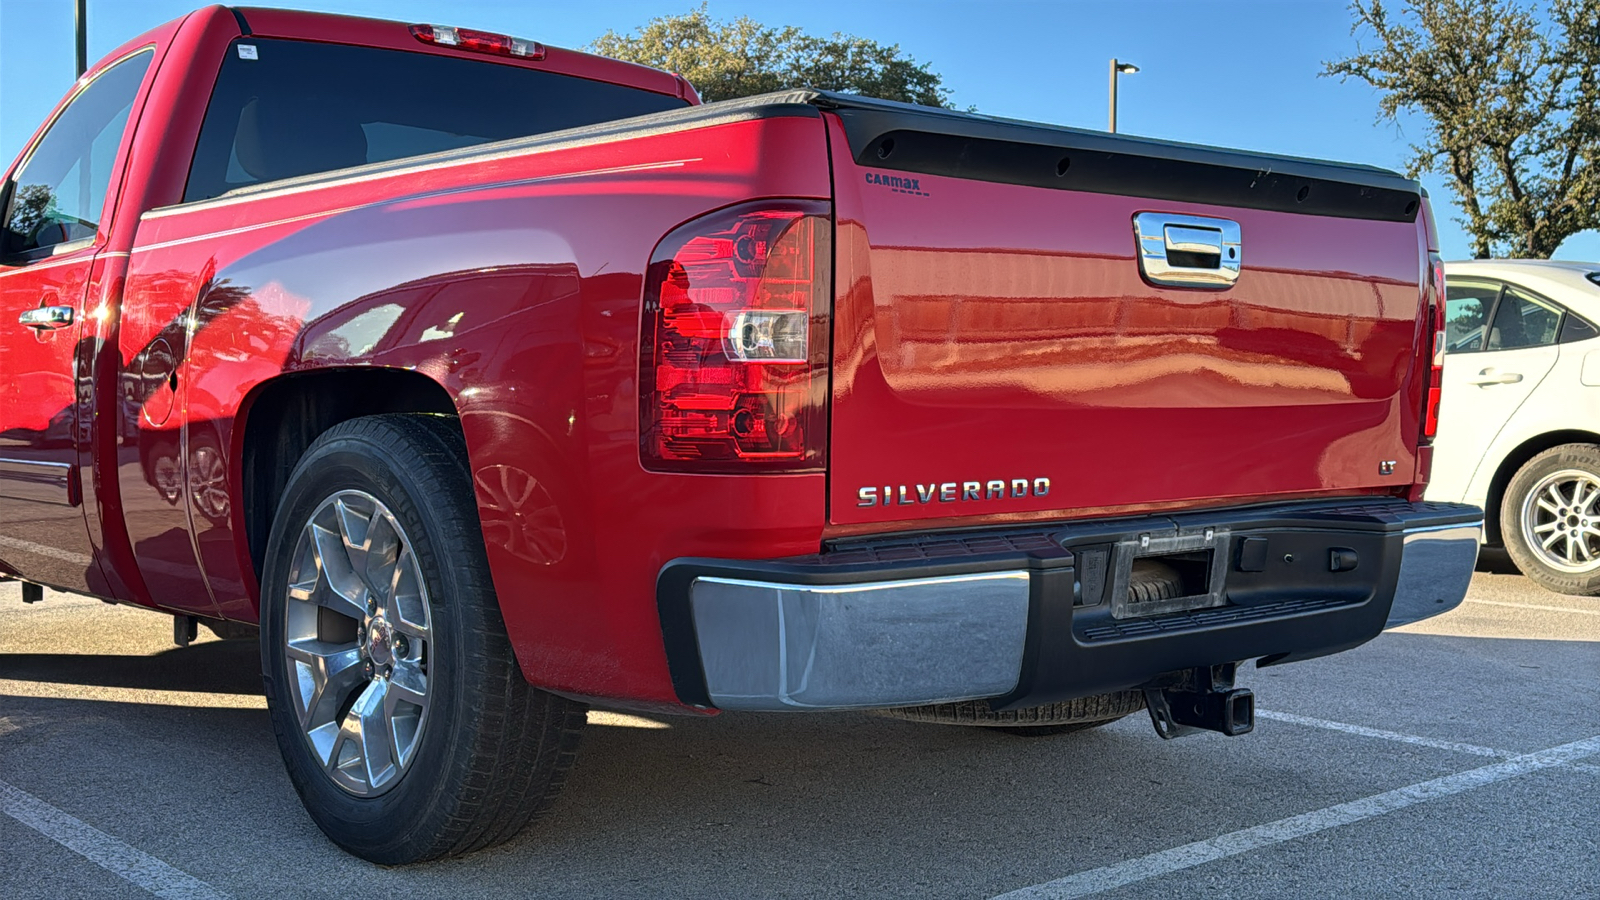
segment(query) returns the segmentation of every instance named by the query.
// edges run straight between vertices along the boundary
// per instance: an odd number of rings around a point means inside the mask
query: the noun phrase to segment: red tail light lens
[[[817,471],[823,466],[830,309],[831,225],[828,204],[814,201],[762,201],[716,212],[677,228],[658,245],[647,274],[641,332],[641,457],[645,468],[668,471],[739,473]]]
[[[1430,357],[1430,372],[1423,413],[1422,444],[1429,444],[1437,433],[1442,387],[1442,375],[1445,347],[1446,309],[1446,288],[1444,264],[1438,253],[1429,253],[1429,283],[1427,292],[1431,330],[1428,345]]]
[[[542,60],[545,55],[545,48],[539,43],[505,35],[455,27],[417,24],[409,27],[411,34],[420,41],[440,46],[446,46],[476,52],[538,60]]]

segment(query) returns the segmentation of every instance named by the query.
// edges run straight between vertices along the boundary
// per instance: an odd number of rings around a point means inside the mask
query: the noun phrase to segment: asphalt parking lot
[[[1241,673],[1263,712],[1253,735],[1159,740],[1143,714],[1086,734],[1034,739],[856,715],[729,715],[706,721],[593,713],[578,766],[553,814],[506,846],[445,863],[384,870],[341,854],[311,825],[282,770],[259,693],[255,644],[207,639],[186,649],[172,647],[170,618],[61,595],[24,607],[14,583],[0,588],[0,897],[550,897],[1292,897],[1297,896],[1600,897],[1600,601],[1546,594],[1492,559],[1482,564],[1463,607],[1334,658]]]

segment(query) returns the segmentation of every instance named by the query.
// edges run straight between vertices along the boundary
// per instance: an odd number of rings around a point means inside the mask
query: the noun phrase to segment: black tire
[[[1181,577],[1177,570],[1166,564],[1150,559],[1135,560],[1130,572],[1128,598],[1131,603],[1140,604],[1182,596],[1183,588]]]
[[[1499,525],[1505,547],[1513,562],[1530,580],[1551,591],[1568,595],[1600,596],[1600,557],[1591,564],[1586,559],[1578,571],[1567,571],[1546,561],[1533,544],[1539,537],[1530,533],[1529,524],[1524,517],[1525,504],[1536,502],[1535,493],[1543,494],[1550,478],[1562,478],[1561,473],[1574,473],[1574,477],[1586,476],[1591,482],[1600,483],[1600,446],[1574,443],[1557,446],[1535,456],[1522,466],[1508,483],[1499,512]],[[1590,500],[1583,504],[1584,509],[1571,515],[1579,528],[1600,525],[1600,503]],[[1593,549],[1600,541],[1590,535],[1582,538]],[[1564,528],[1568,524],[1564,518],[1560,523]]]
[[[264,681],[271,719],[288,773],[312,819],[330,839],[350,853],[379,864],[395,865],[466,853],[507,840],[552,804],[573,764],[586,714],[584,705],[530,687],[516,664],[491,582],[461,436],[455,420],[443,416],[381,415],[348,421],[320,435],[295,466],[274,519],[263,577],[261,644]],[[359,796],[336,784],[313,752],[296,709],[284,646],[289,571],[302,529],[327,498],[356,489],[382,502],[404,531],[427,592],[431,628],[426,673],[429,706],[412,754],[395,782],[374,796]]]
[[[992,726],[991,731],[1015,736],[1032,738],[1056,736],[1084,731],[1108,725],[1124,717],[1086,722],[1050,725],[1024,726]]]
[[[981,727],[1004,733],[1025,736],[1044,736],[1070,733],[1108,724],[1145,708],[1141,691],[1128,690],[1075,699],[1041,706],[995,712],[991,710],[987,701],[968,701],[913,707],[880,710],[879,714],[893,718],[922,723]]]

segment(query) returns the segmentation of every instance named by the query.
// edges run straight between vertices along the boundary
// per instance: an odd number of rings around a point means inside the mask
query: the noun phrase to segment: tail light
[[[409,25],[410,32],[417,40],[433,45],[451,47],[469,51],[536,60],[542,60],[545,55],[545,48],[537,42],[512,37],[508,35],[485,32],[470,29],[423,24]]]
[[[814,201],[761,201],[715,212],[675,229],[657,246],[647,273],[641,329],[640,427],[641,459],[646,468],[667,471],[731,473],[819,471],[823,466],[831,288],[831,223],[828,204]]]
[[[1421,444],[1429,444],[1437,433],[1442,387],[1442,373],[1445,353],[1446,289],[1444,265],[1439,254],[1429,252],[1429,281],[1427,293],[1430,330],[1428,345],[1430,364],[1430,371],[1423,410]]]

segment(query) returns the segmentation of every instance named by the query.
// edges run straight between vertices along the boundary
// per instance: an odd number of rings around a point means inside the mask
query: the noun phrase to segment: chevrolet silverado
[[[180,645],[203,623],[222,636],[259,636],[267,708],[289,775],[315,822],[347,851],[389,865],[466,852],[507,839],[550,804],[571,767],[589,705],[686,716],[730,710],[872,710],[907,719],[1041,735],[1092,727],[1147,708],[1159,735],[1251,730],[1254,698],[1234,681],[1238,664],[1274,665],[1334,653],[1460,603],[1475,560],[1478,508],[1424,501],[1439,401],[1443,273],[1427,197],[1416,183],[1383,169],[1170,143],[801,89],[705,105],[681,76],[473,29],[213,5],[129,41],[85,73],[0,181],[0,568],[36,601],[44,585],[171,614]]]

